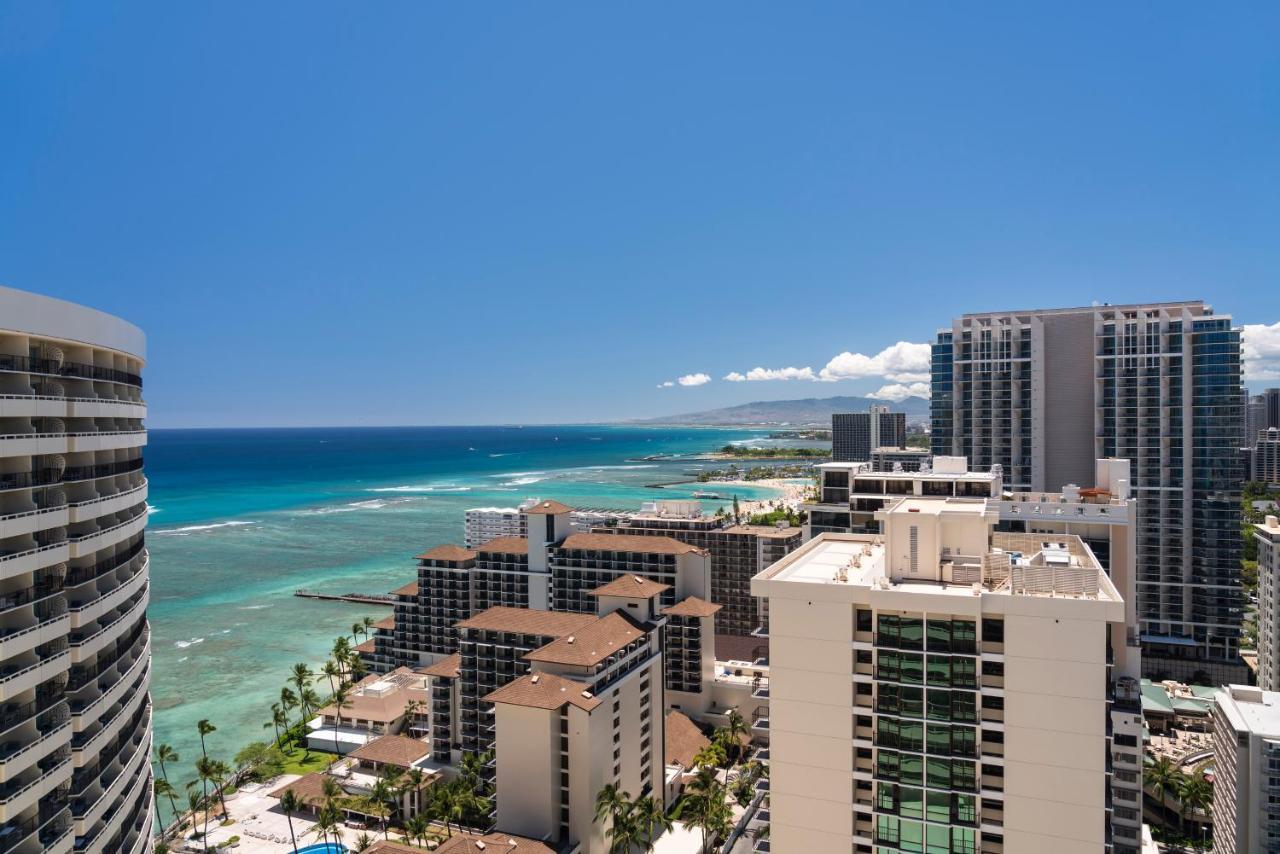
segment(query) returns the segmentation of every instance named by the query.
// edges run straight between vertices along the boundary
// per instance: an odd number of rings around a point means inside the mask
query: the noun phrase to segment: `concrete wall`
[[[38,336],[82,343],[121,351],[142,358],[146,356],[146,340],[141,329],[121,319],[97,310],[65,301],[0,286],[0,329]]]

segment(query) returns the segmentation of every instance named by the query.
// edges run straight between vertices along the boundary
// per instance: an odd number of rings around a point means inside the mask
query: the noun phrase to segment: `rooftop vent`
[[[574,635],[569,635],[567,638],[567,642],[568,644],[572,644],[574,643],[576,639]]]

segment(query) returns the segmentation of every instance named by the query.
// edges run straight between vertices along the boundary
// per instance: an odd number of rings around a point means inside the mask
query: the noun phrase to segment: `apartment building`
[[[968,314],[938,333],[932,356],[932,449],[936,455],[965,455],[975,469],[1001,465],[1007,487],[1016,491],[1053,492],[1068,484],[1086,482],[1095,458],[1118,457],[1132,461],[1132,491],[1137,497],[1137,599],[1147,666],[1161,670],[1184,666],[1206,670],[1221,680],[1244,679],[1238,650],[1242,616],[1239,539],[1241,463],[1240,330],[1201,301],[1171,303]]]
[[[920,448],[892,447],[878,447],[873,449],[871,456],[871,470],[881,472],[918,472],[931,464],[932,454],[928,449]]]
[[[557,611],[593,613],[597,607],[591,591],[623,576],[642,576],[666,585],[661,597],[663,607],[673,605],[679,600],[693,595],[710,600],[711,566],[710,556],[704,549],[664,536],[640,536],[629,534],[572,534],[546,550],[552,584],[552,608]]]
[[[0,847],[7,852],[139,852],[149,849],[153,810],[151,770],[150,644],[146,616],[150,570],[145,543],[147,483],[142,471],[146,408],[141,395],[145,340],[141,330],[110,315],[61,301],[0,287]]]
[[[579,845],[584,854],[608,851],[605,825],[595,820],[595,798],[604,785],[613,784],[634,795],[664,797],[664,758],[663,667],[657,603],[666,586],[644,579],[623,578],[595,590],[597,609],[588,624],[525,655],[531,670],[488,694],[484,700],[493,704],[496,739],[496,825],[504,831],[560,843],[564,849]]]
[[[781,851],[1091,852],[1139,849],[1140,829],[1112,821],[1111,804],[1141,802],[1113,801],[1112,773],[1139,774],[1141,723],[1111,737],[1116,695],[1136,696],[1135,665],[1127,661],[1125,602],[1085,543],[1077,536],[995,532],[1001,509],[993,499],[902,497],[879,513],[883,534],[821,534],[753,579],[752,591],[766,599],[770,645],[770,843]]]
[[[885,507],[905,496],[948,498],[952,497],[991,498],[1001,494],[1003,480],[1000,467],[996,466],[987,471],[970,471],[967,458],[941,456],[917,471],[878,471],[866,463],[832,462],[818,465],[818,501],[804,503],[801,508],[807,515],[804,537],[808,539],[820,533],[878,533],[880,529],[876,514]]]
[[[528,530],[527,511],[542,502],[540,498],[528,498],[515,507],[487,507],[467,509],[464,515],[464,546],[471,550],[495,539],[514,537],[526,537]],[[594,527],[607,524],[628,515],[622,511],[580,508],[571,510],[570,517],[571,530],[582,533],[590,532]]]
[[[1280,805],[1275,794],[1280,788],[1280,694],[1257,687],[1231,685],[1218,692],[1215,698],[1213,714],[1214,750],[1213,850],[1241,854],[1269,854],[1280,849]]]
[[[868,462],[874,449],[885,447],[902,448],[906,441],[906,413],[892,413],[886,405],[872,405],[868,413],[838,413],[832,415],[832,461],[853,462]]]
[[[750,595],[750,578],[800,545],[804,536],[801,528],[726,524],[723,520],[704,515],[698,502],[648,502],[639,513],[633,514],[612,526],[594,528],[595,533],[667,537],[694,546],[707,552],[711,559],[711,587],[709,600],[723,607],[717,617],[716,632],[737,637],[747,637],[760,623],[756,598]]]
[[[1252,480],[1272,484],[1280,484],[1280,428],[1273,427],[1259,432],[1253,445],[1251,457]]]
[[[1258,602],[1258,639],[1257,643],[1258,667],[1257,681],[1259,686],[1269,692],[1280,691],[1280,520],[1274,515],[1267,515],[1263,523],[1254,526],[1254,536],[1257,544]]]

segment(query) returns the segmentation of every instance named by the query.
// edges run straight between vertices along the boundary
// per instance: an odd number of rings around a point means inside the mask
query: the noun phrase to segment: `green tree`
[[[1156,799],[1161,815],[1165,812],[1164,800],[1166,793],[1176,794],[1183,778],[1183,774],[1169,758],[1163,757],[1149,764],[1144,768],[1143,775],[1144,786],[1150,790]]]
[[[379,817],[381,821],[384,840],[388,839],[388,821],[395,803],[395,796],[393,786],[386,778],[376,780],[371,790],[370,798],[379,808]]]
[[[288,822],[292,846],[296,854],[298,850],[296,838],[292,821],[293,814],[300,811],[303,805],[292,789],[285,791],[280,800],[280,807],[285,814]]]
[[[171,808],[176,819],[178,814],[176,806],[176,791],[166,778],[162,777],[158,777],[153,779],[153,790],[156,798],[166,798],[170,802]]]
[[[200,719],[197,724],[198,731],[201,745],[202,759],[204,770],[201,770],[201,763],[197,762],[197,772],[202,785],[202,801],[205,805],[204,814],[204,828],[207,835],[208,815],[208,795],[207,786],[209,778],[206,773],[211,771],[206,746],[206,736],[216,731],[216,727],[207,719]],[[204,850],[208,850],[207,843],[204,843]],[[204,838],[202,835],[202,843]]]
[[[288,724],[287,717],[278,702],[271,705],[271,720],[263,724],[263,728],[274,727],[275,737],[275,744],[279,745],[281,742],[281,728],[287,729]]]
[[[299,662],[293,665],[289,682],[290,681],[296,689],[300,698],[305,690],[315,678],[311,669],[307,664]],[[308,717],[309,709],[305,702],[303,701],[301,711],[304,720]]]
[[[712,766],[703,765],[699,767],[694,777],[686,786],[685,795],[678,808],[679,816],[690,826],[701,830],[702,841],[701,850],[705,852],[712,840],[730,831],[732,813],[728,802],[726,788],[718,779],[716,769]]]
[[[343,709],[349,705],[349,701],[347,689],[345,685],[339,685],[332,698],[331,703],[334,709],[335,722],[334,731],[334,738],[335,754],[342,756],[338,737],[341,724],[341,717]]]
[[[425,814],[420,813],[412,816],[404,822],[404,828],[407,836],[411,841],[415,841],[424,846],[426,845],[428,835],[430,831],[430,822],[428,818]]]
[[[640,832],[639,844],[645,852],[652,852],[656,846],[656,840],[665,832],[670,832],[674,825],[672,819],[667,815],[662,801],[654,797],[644,797],[634,802],[631,813],[632,818]]]
[[[162,777],[168,786],[170,794],[168,796],[175,821],[179,816],[175,801],[176,790],[171,784],[167,775],[166,763],[176,763],[180,761],[179,754],[171,745],[161,743],[156,748],[156,759],[160,767]]]
[[[1182,806],[1180,813],[1180,825],[1185,828],[1185,812],[1190,812],[1194,815],[1198,810],[1206,813],[1211,809],[1213,798],[1213,784],[1209,782],[1202,770],[1189,775],[1184,775],[1177,785],[1177,796]]]
[[[262,742],[251,742],[239,751],[234,758],[237,766],[247,768],[250,775],[256,780],[262,781],[280,775],[284,769],[286,759],[282,751],[273,744]]]
[[[281,688],[280,695],[280,705],[286,714],[286,727],[287,725],[287,713],[292,709],[298,706],[299,701],[297,696],[287,685]]]
[[[332,659],[327,659],[320,670],[321,678],[327,678],[329,683],[331,694],[335,691],[335,679],[340,679],[342,673]]]

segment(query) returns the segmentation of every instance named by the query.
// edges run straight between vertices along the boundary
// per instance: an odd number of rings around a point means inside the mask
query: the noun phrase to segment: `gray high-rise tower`
[[[966,455],[973,470],[1002,465],[1006,484],[1013,489],[1052,492],[1067,484],[1090,484],[1095,458],[1120,457],[1132,460],[1133,487],[1137,498],[1137,592],[1146,670],[1187,679],[1202,668],[1218,679],[1238,677],[1241,593],[1240,485],[1244,476],[1241,453],[1240,334],[1229,317],[1216,315],[1201,301],[964,315],[938,334],[932,357],[932,451],[938,455]]]

